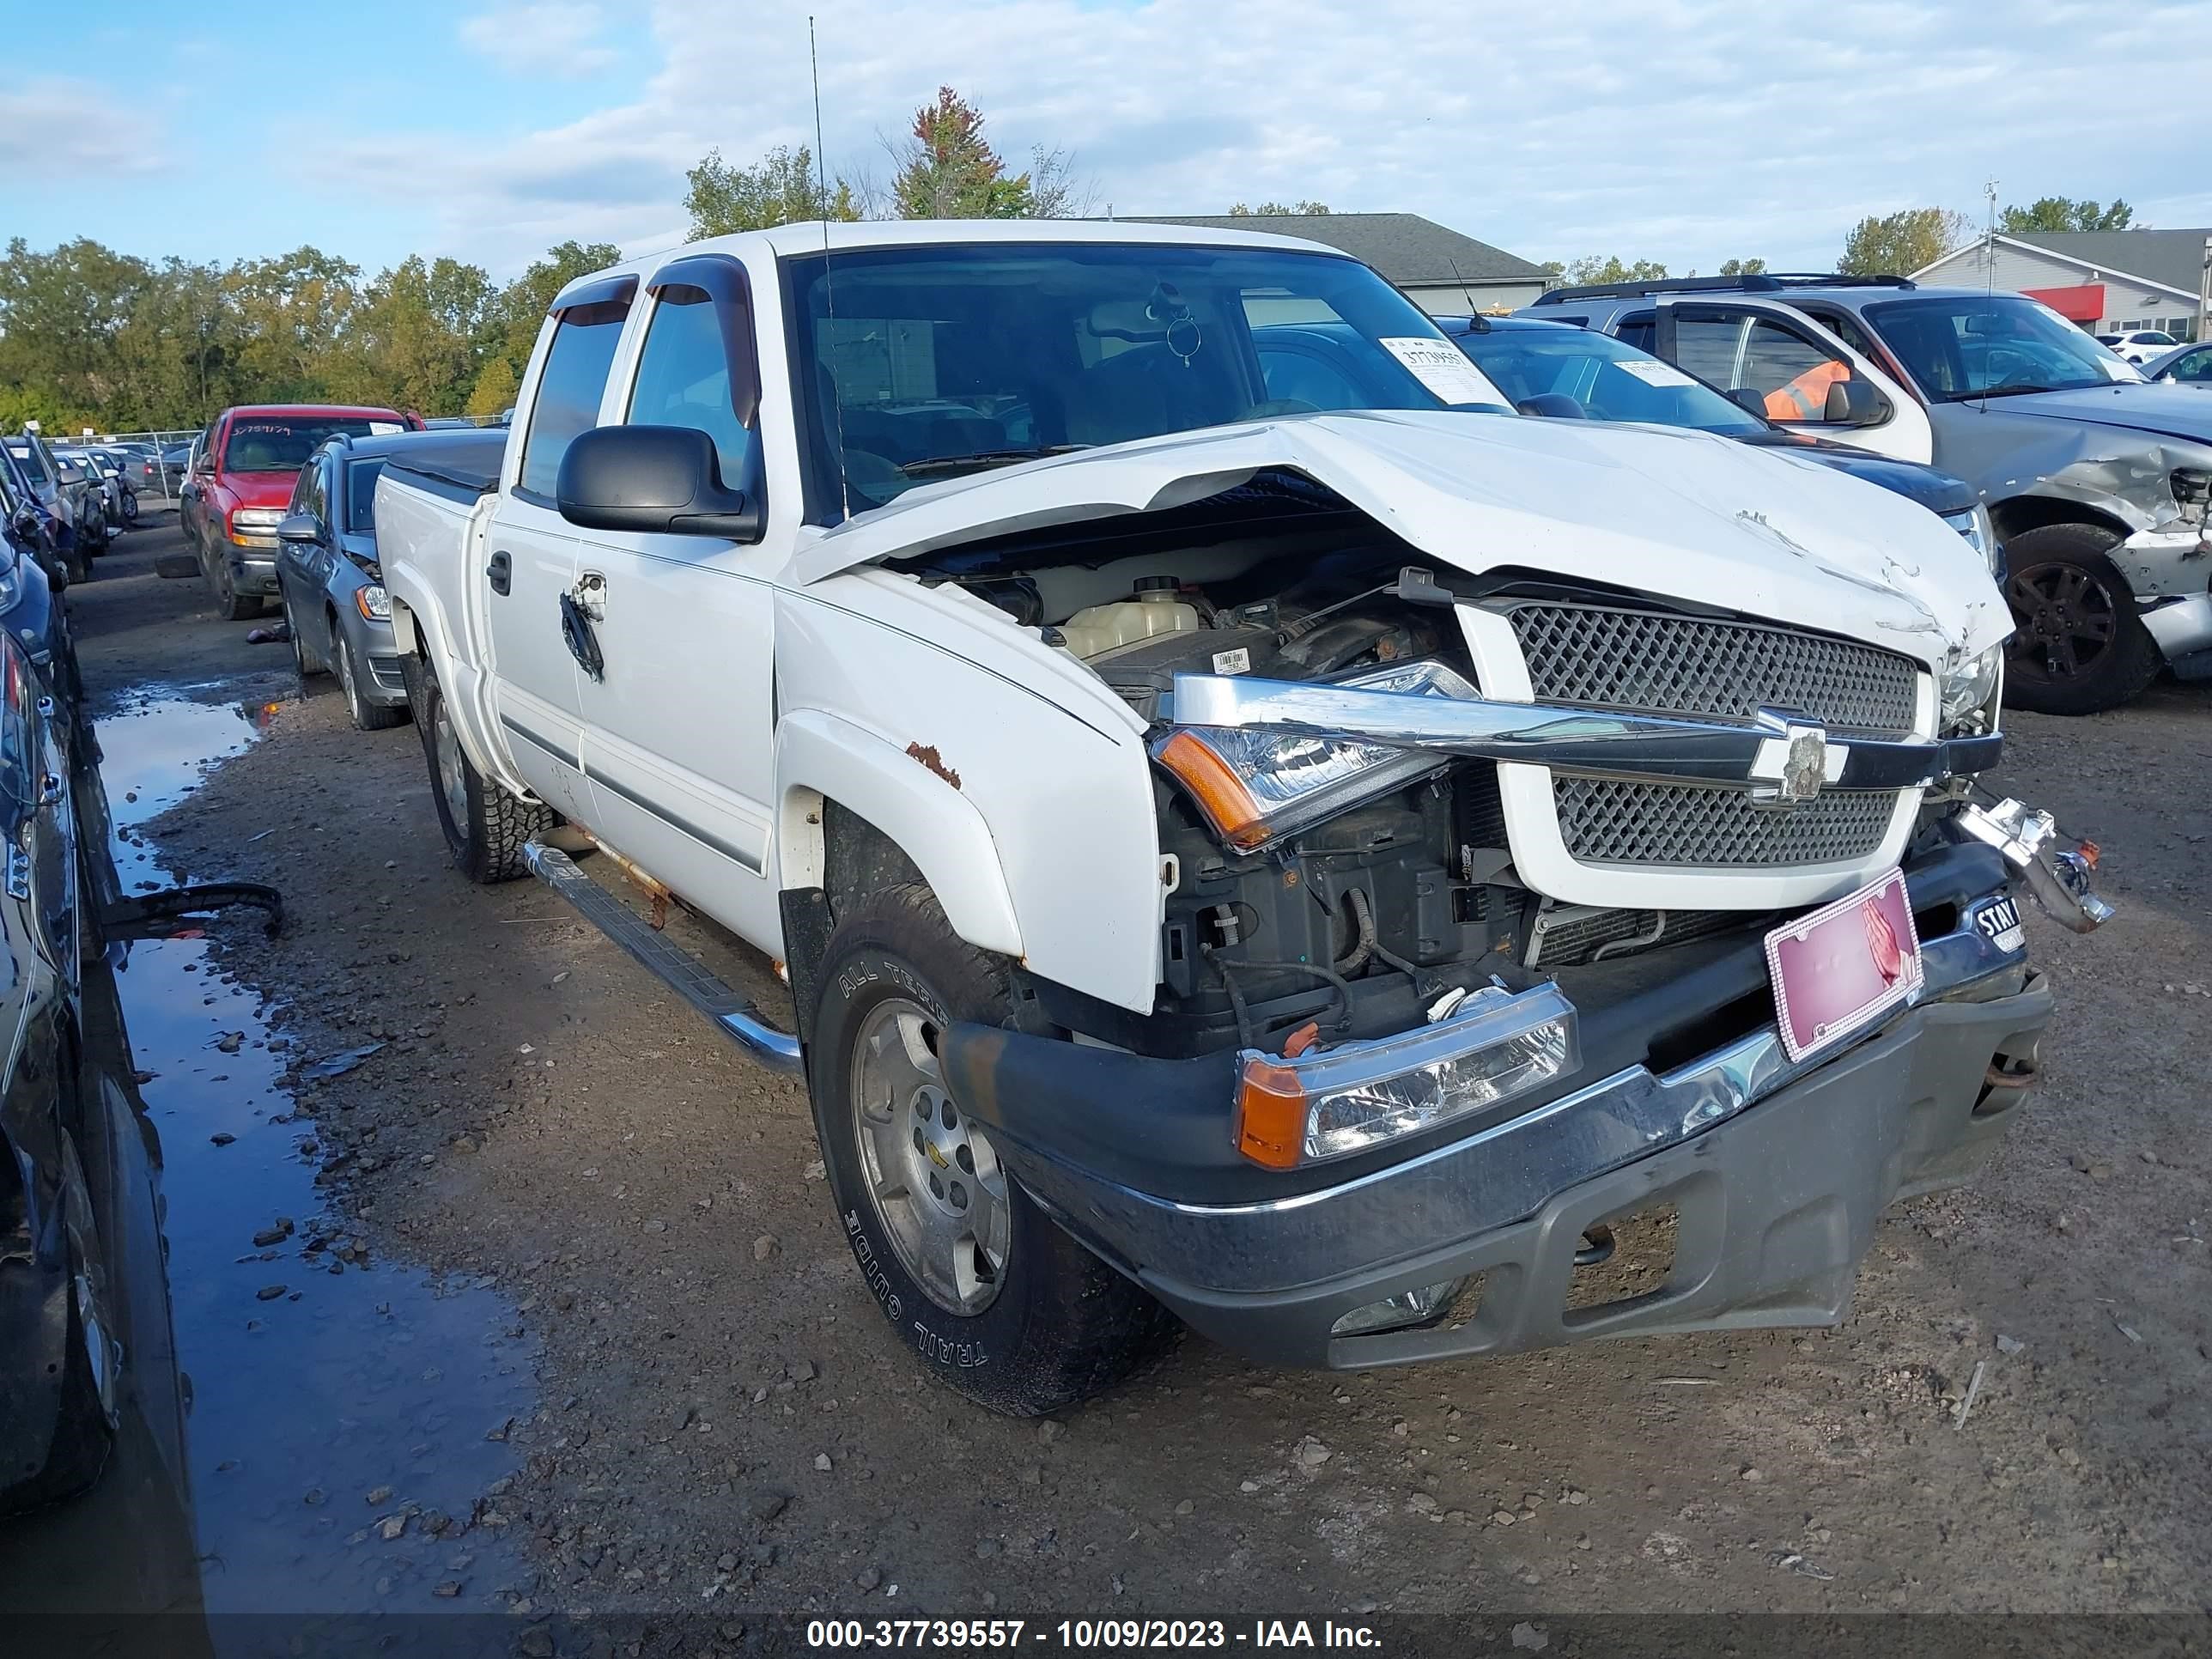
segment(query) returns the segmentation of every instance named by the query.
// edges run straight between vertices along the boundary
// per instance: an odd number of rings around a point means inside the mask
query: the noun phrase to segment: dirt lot
[[[356,733],[334,693],[298,699],[287,652],[213,620],[201,586],[150,575],[167,531],[139,534],[72,599],[88,680],[106,710],[161,686],[208,702],[277,703],[263,737],[149,829],[162,856],[198,878],[257,877],[282,885],[295,920],[273,944],[241,920],[220,925],[215,962],[264,997],[293,1058],[386,1042],[351,1073],[321,1086],[286,1079],[319,1136],[329,1200],[379,1259],[495,1283],[536,1353],[536,1405],[503,1431],[520,1462],[491,1504],[525,1559],[515,1572],[465,1580],[463,1604],[613,1612],[709,1607],[1028,1616],[1254,1610],[1478,1612],[1497,1624],[1579,1610],[2203,1611],[2212,1577],[2212,1314],[2204,1054],[2212,1051],[2212,931],[2203,875],[2212,830],[2212,692],[2163,686],[2125,713],[2072,723],[2017,717],[2003,783],[2099,842],[2118,921],[2086,941],[2032,917],[2033,940],[2062,998],[2044,1089],[1978,1188],[1900,1207],[1882,1225],[1850,1322],[1832,1331],[1622,1342],[1492,1362],[1345,1376],[1265,1372],[1193,1339],[1146,1378],[1089,1408],[1037,1424],[984,1417],[918,1375],[856,1274],[821,1182],[800,1087],[756,1071],[533,883],[474,890],[446,866],[415,730]],[[426,1607],[456,1553],[416,1530],[391,1546],[385,1605]],[[1987,1369],[1968,1424],[1953,1416],[1978,1361]],[[182,1282],[217,1265],[179,1258]]]

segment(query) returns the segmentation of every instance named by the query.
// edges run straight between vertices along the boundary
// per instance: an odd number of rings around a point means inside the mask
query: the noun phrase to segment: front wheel
[[[2061,524],[2027,532],[2008,541],[2006,598],[2017,629],[2008,647],[2006,703],[2016,708],[2053,714],[2081,715],[2119,707],[2137,696],[2157,674],[2160,653],[2141,620],[2131,589],[2106,556],[2119,538],[2110,531],[2087,525]]]
[[[242,595],[237,591],[234,575],[228,556],[218,547],[214,551],[208,567],[210,571],[210,582],[216,595],[219,614],[223,620],[233,622],[247,620],[259,614],[263,603],[258,596]]]
[[[879,1307],[932,1374],[978,1403],[1009,1415],[1036,1415],[1080,1401],[1117,1383],[1166,1345],[1177,1328],[1171,1316],[1149,1296],[1081,1247],[1042,1212],[1000,1162],[988,1138],[946,1091],[937,1058],[939,1036],[955,1019],[1001,1024],[1013,1009],[1004,965],[957,938],[927,888],[905,884],[864,897],[839,921],[825,956],[809,1050],[811,1097],[828,1181],[845,1234]]]
[[[523,848],[555,825],[555,814],[542,804],[526,801],[478,773],[460,744],[441,688],[428,665],[416,657],[403,657],[402,664],[429,767],[434,803],[454,866],[471,881],[487,884],[514,879],[527,872]]]

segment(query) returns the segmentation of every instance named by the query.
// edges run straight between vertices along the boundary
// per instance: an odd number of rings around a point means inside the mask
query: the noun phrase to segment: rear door
[[[468,578],[481,586],[481,612],[486,618],[494,712],[517,769],[545,800],[567,815],[591,822],[590,793],[582,772],[578,667],[563,633],[562,603],[577,580],[580,533],[559,515],[555,495],[561,460],[575,436],[595,425],[636,288],[635,276],[621,276],[568,293],[557,315],[527,408],[519,457],[511,447],[477,568]]]
[[[780,930],[769,869],[773,763],[773,569],[786,556],[710,536],[581,532],[579,600],[586,607],[603,661],[601,678],[579,680],[593,823],[618,848],[744,937],[773,940]],[[647,286],[641,343],[626,394],[609,420],[701,429],[714,439],[725,483],[761,499],[761,398],[750,286],[745,265],[730,256],[699,255],[665,265]]]
[[[1657,355],[1736,396],[1749,392],[1769,418],[1810,436],[1829,439],[1901,459],[1928,463],[1933,457],[1933,434],[1926,414],[1914,397],[1886,372],[1829,329],[1794,307],[1770,301],[1733,297],[1658,299],[1654,346]],[[1853,379],[1867,382],[1880,394],[1875,418],[1865,425],[1827,420],[1828,386]]]

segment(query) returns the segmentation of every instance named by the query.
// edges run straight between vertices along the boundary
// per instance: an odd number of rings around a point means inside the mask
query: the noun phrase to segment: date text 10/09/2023
[[[1323,1621],[1263,1620],[1239,1627],[1218,1620],[1069,1620],[1046,1626],[1015,1619],[958,1620],[911,1618],[895,1620],[820,1620],[809,1621],[805,1632],[808,1647],[818,1649],[923,1648],[939,1649],[1019,1648],[1029,1644],[1054,1644],[1063,1650],[1217,1649],[1240,1646],[1250,1648],[1328,1648],[1379,1650],[1380,1636],[1368,1626]]]

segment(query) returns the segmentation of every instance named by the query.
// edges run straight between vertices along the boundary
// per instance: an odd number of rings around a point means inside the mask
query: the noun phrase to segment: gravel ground
[[[1345,1376],[1265,1371],[1192,1338],[1139,1382],[1056,1421],[986,1417],[921,1376],[872,1304],[833,1219],[800,1087],[755,1070],[534,883],[474,890],[446,866],[415,730],[356,733],[332,692],[298,698],[287,652],[213,620],[201,586],[150,575],[169,531],[137,535],[71,602],[95,696],[164,685],[209,701],[279,702],[264,736],[150,830],[164,856],[197,878],[254,877],[282,885],[294,920],[273,944],[240,921],[217,928],[222,969],[266,996],[293,1054],[317,1055],[383,1038],[383,1052],[335,1083],[295,1085],[322,1133],[325,1183],[379,1256],[495,1278],[538,1345],[537,1409],[507,1431],[521,1466],[500,1502],[532,1557],[514,1595],[611,1613],[711,1606],[969,1615],[1396,1609],[1522,1617],[1579,1611],[2202,1611],[2212,1575],[2205,1052],[2212,1043],[2212,933],[2200,876],[2211,828],[2206,690],[2163,686],[2126,712],[2070,723],[2016,716],[2003,783],[2099,842],[2118,921],[2082,940],[2031,915],[2033,944],[2061,996],[2043,1089],[1977,1188],[1899,1206],[1881,1226],[1851,1318],[1838,1330],[1626,1341],[1499,1360]],[[1984,1380],[1963,1430],[1954,1408],[1979,1364]]]

